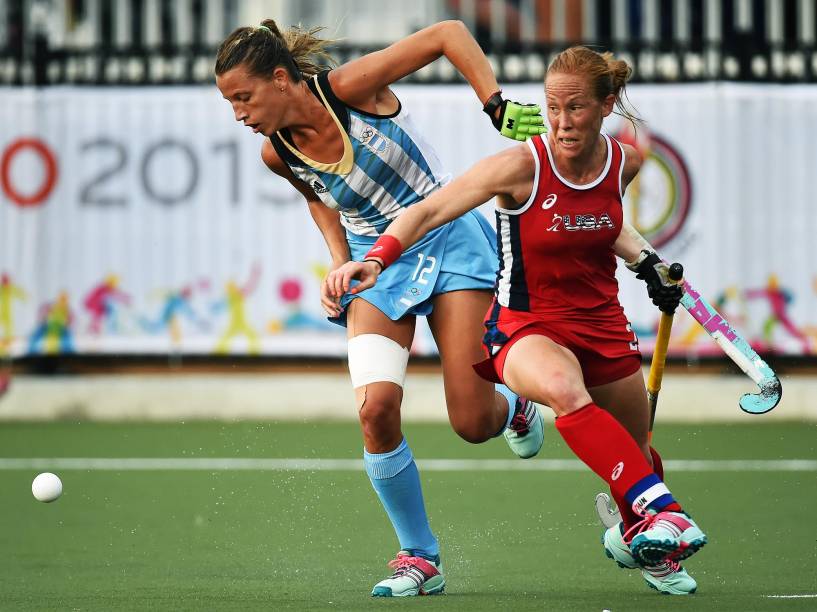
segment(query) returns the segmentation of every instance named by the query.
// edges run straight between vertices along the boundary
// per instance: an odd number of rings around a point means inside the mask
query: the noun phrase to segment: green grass
[[[363,472],[285,472],[61,471],[66,493],[55,504],[38,504],[29,493],[34,470],[0,471],[0,610],[355,610],[386,609],[463,610],[805,610],[817,608],[816,599],[768,599],[766,595],[817,594],[817,519],[817,472],[677,472],[667,482],[709,534],[711,543],[685,565],[699,582],[699,593],[689,598],[666,597],[649,590],[636,572],[621,570],[604,557],[592,502],[601,482],[589,472],[429,472],[422,476],[432,525],[441,540],[448,587],[445,597],[374,601],[368,595],[372,584],[386,575],[386,562],[399,547]],[[344,423],[196,423],[178,424],[3,424],[0,428],[0,457],[263,457],[360,458],[361,444],[356,425]],[[667,459],[817,459],[817,425],[764,423],[760,417],[748,425],[660,426],[654,441]],[[499,439],[480,446],[468,446],[442,425],[408,425],[405,432],[418,458],[509,458],[509,451]],[[541,458],[572,456],[551,427]]]

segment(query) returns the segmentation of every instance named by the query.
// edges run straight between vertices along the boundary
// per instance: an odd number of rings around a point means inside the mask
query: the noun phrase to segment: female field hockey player
[[[615,254],[647,282],[649,296],[663,311],[674,312],[683,291],[668,280],[666,265],[653,253],[642,251],[623,229],[622,194],[642,165],[636,150],[601,133],[602,120],[616,108],[630,120],[636,119],[623,104],[625,84],[631,71],[625,62],[580,46],[559,53],[547,70],[545,85],[549,133],[483,160],[459,178],[410,209],[389,227],[361,262],[349,262],[328,276],[330,293],[341,296],[355,277],[361,281],[352,291],[368,289],[417,239],[496,196],[499,270],[494,300],[487,313],[483,341],[488,357],[474,367],[489,380],[502,381],[519,394],[554,409],[557,429],[575,454],[608,483],[622,513],[624,523],[605,532],[603,543],[608,555],[627,568],[640,567],[647,582],[661,592],[679,594],[694,593],[697,584],[678,563],[704,546],[707,538],[665,487],[659,456],[648,446],[649,411],[636,340],[618,300]]]
[[[233,108],[236,120],[267,136],[261,158],[272,171],[287,179],[306,199],[309,209],[329,248],[335,268],[352,259],[360,261],[391,222],[448,182],[437,157],[388,86],[444,55],[470,83],[495,127],[507,136],[521,141],[544,130],[538,107],[504,101],[489,63],[462,23],[451,20],[428,27],[387,48],[329,70],[321,70],[311,59],[324,54],[328,42],[296,27],[282,33],[272,19],[259,26],[238,28],[220,45],[215,69],[217,86]],[[534,406],[502,385],[495,387],[475,374],[469,364],[481,357],[480,334],[482,315],[490,303],[495,276],[495,232],[481,214],[471,213],[431,231],[393,265],[375,289],[330,297],[322,287],[322,304],[333,319],[347,326],[349,366],[364,439],[364,463],[369,477],[395,529],[401,549],[390,565],[394,575],[374,585],[373,596],[403,596],[440,593],[445,588],[437,540],[430,528],[423,501],[419,476],[411,451],[401,431],[400,408],[407,361],[417,315],[426,315],[440,353],[449,419],[455,431],[468,442],[479,443],[503,433],[514,452],[523,458],[535,455],[543,443],[542,418]]]

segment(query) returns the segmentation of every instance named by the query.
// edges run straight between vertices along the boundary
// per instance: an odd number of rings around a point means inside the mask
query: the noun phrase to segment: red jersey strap
[[[607,144],[607,158],[601,172],[595,179],[582,185],[571,182],[562,176],[556,166],[550,146],[547,140],[547,134],[540,136],[535,136],[527,141],[534,153],[540,167],[538,191],[542,188],[543,184],[549,184],[551,178],[555,178],[566,187],[580,191],[585,191],[602,185],[611,188],[621,196],[621,177],[624,166],[624,151],[620,142],[606,134],[601,134]]]

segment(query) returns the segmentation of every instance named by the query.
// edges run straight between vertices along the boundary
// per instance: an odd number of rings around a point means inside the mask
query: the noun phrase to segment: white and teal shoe
[[[655,565],[640,567],[641,572],[648,586],[663,594],[680,595],[686,595],[696,593],[697,583],[676,561],[665,561]],[[606,555],[621,567],[627,569],[639,568],[639,564],[633,556],[628,546],[623,541],[623,524],[619,523],[607,529],[604,533],[602,540]]]
[[[624,543],[623,536],[623,522],[617,524],[612,526],[605,531],[602,537],[602,541],[607,557],[615,561],[619,567],[627,569],[634,569],[639,567],[628,546]]]
[[[543,418],[535,403],[520,396],[517,401],[514,415],[509,426],[504,430],[503,435],[512,451],[521,458],[525,459],[534,457],[542,447],[544,439],[544,427]]]
[[[694,594],[697,589],[697,583],[677,561],[668,560],[657,565],[642,568],[642,575],[649,586],[663,594],[678,595],[685,595]]]
[[[397,554],[395,559],[389,562],[389,567],[395,570],[392,576],[376,584],[372,591],[372,597],[400,597],[424,595],[435,595],[444,593],[445,582],[442,572],[442,567],[439,556],[428,558],[417,556],[414,551],[400,550]]]

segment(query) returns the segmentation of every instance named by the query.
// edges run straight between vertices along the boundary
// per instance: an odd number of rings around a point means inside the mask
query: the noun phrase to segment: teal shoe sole
[[[690,541],[686,547],[679,547],[674,540],[651,540],[641,535],[637,535],[633,540],[630,546],[633,555],[642,565],[654,565],[661,562],[669,557],[676,561],[680,561],[689,557],[705,546],[707,542],[706,535]]]
[[[416,595],[407,595],[397,596],[393,595],[391,588],[387,587],[375,587],[371,595],[373,597],[397,597],[414,596]],[[444,585],[432,590],[419,592],[416,596],[427,596],[442,595],[444,594],[445,586]]]
[[[390,587],[378,586],[374,588],[371,594],[372,597],[401,597],[435,595],[439,595],[444,594],[445,584],[444,580],[442,580],[438,583],[434,584],[429,588],[426,589],[422,588],[416,593],[408,593],[401,595],[395,595]],[[434,582],[432,580],[428,582]]]

